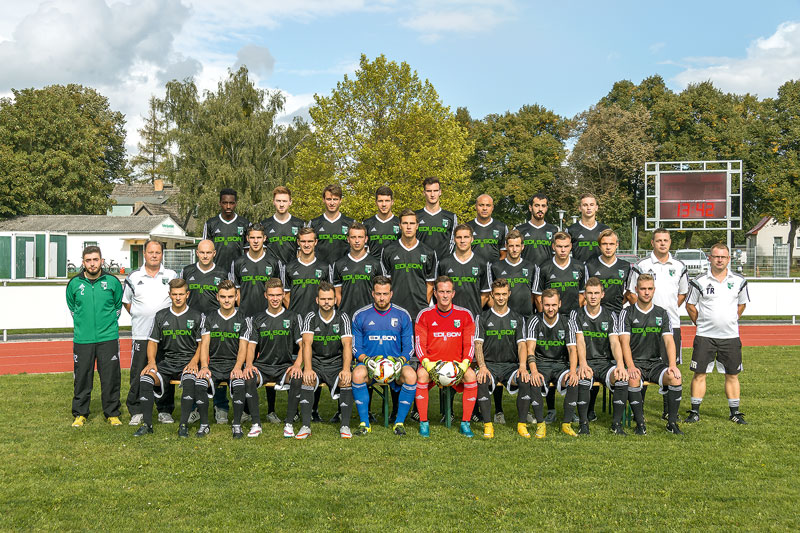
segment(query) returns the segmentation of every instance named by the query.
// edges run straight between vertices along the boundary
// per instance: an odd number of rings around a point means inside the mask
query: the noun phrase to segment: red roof
[[[761,229],[773,218],[769,216],[764,216],[755,226],[746,233],[746,235],[756,235],[760,229]]]

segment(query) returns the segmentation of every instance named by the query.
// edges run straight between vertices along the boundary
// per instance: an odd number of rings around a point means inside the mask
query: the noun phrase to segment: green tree
[[[148,112],[143,127],[138,130],[141,139],[137,144],[138,154],[130,158],[130,164],[132,168],[138,171],[137,173],[151,183],[156,179],[169,178],[172,163],[170,158],[167,122],[165,118],[158,99],[152,96],[149,101]]]
[[[127,176],[124,140],[124,115],[109,108],[108,100],[93,89],[73,84],[67,86],[55,85],[39,89],[12,90],[13,98],[0,99],[0,218],[26,214],[102,214],[112,205],[109,196],[113,182],[126,180]]]
[[[423,199],[421,181],[428,176],[438,176],[443,187],[442,206],[462,216],[467,214],[472,193],[464,164],[470,151],[467,134],[448,107],[444,106],[431,83],[420,79],[407,63],[389,62],[383,54],[372,61],[362,54],[359,68],[352,78],[346,75],[329,96],[315,95],[315,105],[309,110],[313,123],[314,135],[300,150],[296,158],[293,178],[289,185],[293,192],[293,209],[300,216],[308,218],[318,215],[322,208],[320,193],[327,183],[338,183],[346,193],[341,211],[358,219],[364,219],[374,211],[374,192],[380,185],[390,185],[393,190],[397,209],[421,207]]]

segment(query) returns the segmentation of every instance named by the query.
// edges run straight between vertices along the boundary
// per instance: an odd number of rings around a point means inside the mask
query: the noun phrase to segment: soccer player
[[[628,398],[636,423],[635,434],[646,435],[642,391],[642,381],[657,382],[662,389],[667,388],[668,415],[666,431],[678,435],[684,434],[678,427],[677,419],[682,393],[681,373],[676,364],[676,352],[669,315],[665,309],[653,303],[655,288],[653,276],[649,274],[639,274],[636,285],[637,303],[622,310],[618,319],[618,329],[623,356],[628,372],[629,379]],[[669,363],[662,362],[660,353],[661,338],[666,348]]]
[[[378,212],[374,215],[364,221],[368,234],[368,246],[370,255],[380,260],[382,251],[388,244],[395,242],[399,239],[400,233],[400,219],[391,212],[394,204],[392,189],[387,186],[381,186],[376,190],[375,197]]]
[[[349,426],[353,404],[353,395],[351,381],[351,366],[353,355],[350,319],[346,314],[335,309],[335,293],[333,285],[326,281],[319,283],[317,300],[318,310],[307,315],[303,322],[301,351],[303,362],[303,382],[300,399],[302,426],[295,436],[287,414],[287,423],[283,436],[304,439],[311,435],[311,402],[313,398],[314,389],[323,383],[327,385],[333,399],[337,398],[341,415],[340,438],[352,438],[352,433]]]
[[[279,274],[280,270],[280,265],[264,251],[264,238],[265,234],[264,227],[258,223],[252,225],[247,232],[248,252],[236,259],[232,265],[229,277],[235,284],[239,293],[238,305],[245,316],[252,316],[266,308],[267,303],[265,297],[265,284],[267,280]]]
[[[204,225],[202,238],[212,240],[216,249],[216,264],[225,271],[229,271],[234,260],[242,255],[245,247],[245,233],[250,225],[249,221],[235,212],[237,201],[237,192],[233,189],[225,188],[220,191],[220,215],[210,218]]]
[[[423,180],[423,187],[426,204],[424,208],[416,211],[418,224],[417,237],[421,242],[435,251],[439,260],[450,255],[453,249],[453,230],[458,223],[456,215],[452,212],[442,209],[440,205],[441,185],[437,177],[428,177]]]
[[[476,376],[478,384],[477,402],[484,427],[483,437],[494,438],[494,428],[491,417],[491,409],[489,397],[498,384],[511,385],[519,385],[517,400],[518,418],[517,431],[522,437],[531,438],[527,428],[526,418],[531,402],[531,391],[530,376],[526,367],[527,356],[525,320],[523,316],[511,310],[508,305],[510,290],[508,281],[503,277],[492,282],[492,307],[481,314],[477,322],[474,345],[475,358],[478,368]]]
[[[463,435],[470,438],[474,436],[469,424],[476,401],[477,391],[477,380],[475,372],[470,367],[474,355],[473,342],[475,327],[473,315],[467,309],[453,305],[454,285],[448,276],[440,276],[435,280],[436,294],[436,305],[421,311],[417,317],[415,327],[415,352],[421,364],[417,371],[416,404],[420,417],[419,436],[430,437],[428,417],[428,389],[432,386],[431,379],[435,378],[438,367],[437,363],[450,361],[456,363],[460,370],[462,383],[453,385],[454,391],[464,393],[462,419],[459,432]]]
[[[602,281],[595,277],[590,277],[586,283],[585,291],[586,305],[572,313],[571,319],[576,325],[576,344],[578,360],[578,397],[577,402],[580,426],[578,434],[589,434],[589,423],[592,419],[590,415],[592,407],[590,399],[594,381],[602,381],[610,391],[613,385],[613,422],[611,428],[612,433],[619,435],[626,435],[622,427],[622,420],[628,396],[628,375],[622,355],[617,322],[618,317],[617,313],[603,305],[604,293]]]
[[[156,312],[147,347],[147,363],[139,375],[139,396],[143,417],[142,424],[133,436],[138,437],[153,433],[152,420],[152,411],[155,398],[167,393],[166,386],[172,380],[179,380],[182,388],[181,399],[181,414],[178,432],[178,437],[188,437],[188,418],[195,400],[207,395],[208,384],[204,379],[197,385],[197,377],[204,317],[200,312],[190,308],[186,304],[188,293],[186,280],[178,278],[168,282],[171,306]]]
[[[455,249],[454,254],[441,260],[438,270],[440,274],[448,276],[454,284],[455,293],[453,304],[467,309],[475,316],[480,315],[483,307],[488,301],[490,291],[489,282],[488,263],[480,258],[472,249],[473,232],[468,224],[460,224],[454,229]]]
[[[373,278],[383,273],[380,261],[367,252],[365,245],[367,240],[367,228],[362,223],[354,222],[348,230],[348,240],[350,247],[350,251],[333,265],[333,283],[335,288],[337,308],[351,316],[359,309],[372,303],[372,288]]]
[[[494,202],[491,196],[487,194],[481,194],[476,201],[476,218],[467,223],[473,232],[472,248],[476,256],[485,263],[493,263],[503,259],[506,255],[505,240],[509,228],[502,222],[492,218]]]
[[[215,388],[215,383],[228,382],[230,393],[234,406],[233,438],[242,438],[240,422],[245,400],[245,387],[241,376],[234,377],[233,373],[237,368],[236,363],[239,358],[244,360],[248,345],[247,338],[243,336],[246,330],[247,319],[242,312],[235,307],[237,290],[233,281],[226,279],[220,282],[216,292],[219,308],[204,316],[204,320],[200,348],[200,369],[197,374],[196,387],[201,390],[204,385],[212,390],[225,392],[225,388]],[[208,403],[201,392],[195,398],[200,420],[200,427],[195,435],[202,438],[209,433]],[[282,286],[279,294],[282,299]]]
[[[572,248],[572,255],[575,259],[584,263],[593,257],[599,256],[599,244],[598,239],[599,235],[603,230],[608,229],[608,226],[597,221],[596,216],[599,207],[595,196],[589,192],[581,196],[579,207],[581,218],[574,224],[570,225],[567,229],[567,233],[571,236]]]
[[[570,436],[577,437],[571,423],[578,396],[578,385],[576,341],[576,325],[560,312],[560,294],[557,290],[550,288],[543,291],[541,296],[543,312],[535,315],[528,326],[527,343],[527,359],[534,386],[539,386],[539,375],[541,375],[541,396],[547,395],[551,382],[564,397],[564,413],[561,426],[562,432]],[[536,438],[545,438],[547,418],[543,418],[540,396],[533,394],[534,411],[537,422]]]
[[[706,374],[713,370],[715,359],[717,368],[725,374],[725,390],[730,411],[730,420],[738,424],[746,424],[743,414],[739,411],[740,401],[740,388],[738,376],[742,369],[741,341],[739,335],[738,322],[749,300],[747,281],[740,275],[729,270],[730,252],[726,245],[719,243],[711,247],[711,263],[709,272],[693,278],[686,307],[688,314],[697,327],[690,369],[694,371],[691,387],[691,408],[684,422],[693,423],[699,421],[699,409],[706,390]]]
[[[214,260],[216,253],[214,243],[206,238],[198,243],[196,254],[198,259],[197,263],[185,266],[181,271],[179,277],[187,281],[189,291],[187,305],[207,315],[220,308],[217,297],[217,287],[222,280],[228,279],[230,273],[218,266]]]
[[[536,308],[542,312],[541,294],[549,287],[559,291],[561,306],[558,312],[568,317],[571,312],[584,304],[583,296],[585,279],[585,265],[574,257],[570,257],[571,243],[570,236],[563,232],[557,232],[553,238],[554,257],[540,266],[539,287],[535,292],[536,296]]]
[[[414,317],[423,309],[428,306],[433,294],[433,282],[436,276],[437,262],[437,256],[434,250],[419,241],[417,237],[417,213],[407,208],[400,214],[401,238],[398,242],[387,245],[384,249],[381,260],[386,276],[392,279],[395,304],[405,309]]]
[[[515,228],[522,234],[524,247],[523,252],[523,258],[539,266],[553,258],[552,237],[560,230],[554,225],[546,222],[544,218],[548,210],[548,196],[541,191],[532,196],[529,206],[529,210],[531,214],[531,219],[519,225]]]
[[[241,350],[232,375],[233,380],[243,380],[246,400],[253,422],[247,437],[257,437],[262,433],[258,389],[261,385],[271,382],[277,383],[277,387],[288,388],[288,403],[284,431],[285,438],[294,436],[292,425],[300,401],[302,382],[302,357],[293,357],[301,341],[302,318],[284,309],[283,305],[283,284],[278,278],[271,278],[266,285],[267,309],[247,318],[247,330],[244,337],[250,343],[243,359]],[[242,406],[235,406],[233,426],[240,425]],[[274,399],[267,417],[270,422],[279,423],[280,419],[274,413]]]
[[[390,388],[400,393],[394,401],[397,405],[393,429],[394,434],[400,436],[405,435],[404,421],[414,401],[416,389],[416,373],[411,364],[414,354],[414,328],[412,320],[407,311],[392,304],[392,281],[384,276],[376,276],[373,281],[373,303],[356,311],[352,321],[353,344],[356,367],[352,370],[353,394],[361,423],[357,434],[365,435],[371,432],[369,417],[367,382],[372,376],[368,364],[371,360],[375,362],[388,358],[395,363],[395,380],[390,383]]]
[[[124,281],[123,305],[131,317],[132,348],[130,374],[130,386],[126,404],[131,417],[129,425],[133,426],[140,425],[143,419],[143,413],[139,395],[140,373],[147,364],[148,339],[152,330],[154,317],[158,311],[170,305],[169,287],[168,283],[178,275],[172,270],[164,268],[162,263],[163,253],[163,244],[158,241],[148,240],[144,246],[144,264],[140,269],[132,272]],[[174,387],[167,382],[165,400],[158,405],[158,420],[162,423],[173,423],[171,412],[174,408]]]
[[[287,264],[297,257],[297,237],[300,229],[305,226],[305,222],[301,219],[290,214],[289,209],[292,205],[291,192],[286,186],[278,186],[273,191],[273,205],[275,209],[274,215],[261,222],[265,230],[266,249],[271,256],[282,264]]]
[[[330,184],[324,188],[322,195],[325,206],[325,212],[309,222],[309,226],[314,230],[318,240],[316,253],[321,260],[331,265],[348,252],[347,237],[348,228],[355,220],[340,213],[340,206],[342,199],[342,190],[340,186],[335,184]]]
[[[87,246],[82,253],[83,270],[70,280],[66,289],[66,301],[73,318],[74,392],[72,403],[73,427],[83,427],[88,417],[96,362],[100,379],[103,413],[111,426],[120,426],[120,397],[121,377],[119,355],[119,331],[118,322],[122,305],[123,287],[116,277],[103,271],[101,251],[98,246]]]

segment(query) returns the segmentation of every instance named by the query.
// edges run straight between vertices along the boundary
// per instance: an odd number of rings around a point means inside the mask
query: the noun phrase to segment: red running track
[[[72,341],[37,341],[35,342],[14,342],[0,343],[0,375],[7,374],[36,373],[69,372],[73,370]],[[740,334],[744,346],[789,346],[800,345],[800,325],[746,325],[740,327]],[[131,339],[122,339],[120,343],[122,368],[129,368],[130,362]],[[695,333],[695,326],[682,326],[682,343],[684,347],[691,347]]]

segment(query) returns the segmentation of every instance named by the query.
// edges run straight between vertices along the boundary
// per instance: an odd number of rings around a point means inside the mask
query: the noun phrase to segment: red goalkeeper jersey
[[[432,361],[453,361],[460,362],[465,359],[472,360],[474,353],[473,345],[475,330],[475,325],[472,313],[465,308],[454,305],[447,313],[440,312],[437,306],[429,307],[418,314],[415,326],[415,350],[417,357],[421,360],[426,358]]]

